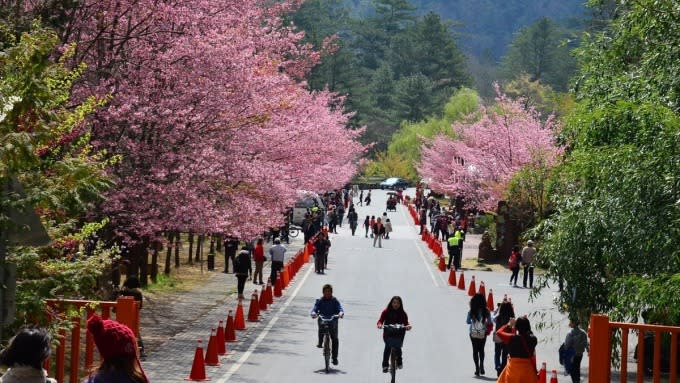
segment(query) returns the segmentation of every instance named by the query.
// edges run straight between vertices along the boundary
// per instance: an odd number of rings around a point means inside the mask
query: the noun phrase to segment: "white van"
[[[298,199],[294,205],[292,219],[292,223],[296,225],[302,225],[305,215],[308,211],[308,209],[313,207],[315,204],[324,211],[325,207],[323,201],[318,194],[313,192],[300,190],[297,194],[298,194]]]

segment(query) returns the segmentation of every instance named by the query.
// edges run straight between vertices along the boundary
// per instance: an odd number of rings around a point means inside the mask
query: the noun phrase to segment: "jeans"
[[[272,285],[274,286],[276,282],[277,278],[277,272],[281,270],[283,267],[283,262],[281,261],[272,261],[271,264],[271,273],[270,277]]]
[[[324,272],[324,271],[326,267],[326,258],[325,253],[323,254],[315,253],[314,257],[315,261],[315,270],[318,274],[320,272]]]
[[[533,276],[534,270],[534,266],[530,264],[525,264],[524,266],[523,281],[523,287],[527,288],[527,278],[529,278],[529,287],[531,288],[533,287],[533,283],[534,275]]]
[[[336,359],[338,356],[339,343],[338,336],[338,320],[336,319],[330,323],[330,335],[332,343],[331,351],[332,353],[332,358]],[[322,328],[322,322],[320,318],[318,320],[318,344],[322,346],[324,331]]]
[[[473,358],[476,368],[477,373],[484,370],[484,359],[485,355],[484,351],[486,339],[486,337],[480,339],[478,338],[474,338],[470,337],[472,345],[473,351]]]
[[[263,283],[263,261],[258,262],[257,260],[255,263],[255,270],[253,276],[253,282],[256,283],[259,279],[259,283]]]
[[[512,274],[510,278],[510,284],[512,285],[514,279],[514,285],[516,286],[517,284],[518,276],[520,268],[519,265],[511,269],[512,273]]]
[[[507,359],[508,353],[507,349],[503,343],[494,343],[494,362],[496,371],[500,374],[505,367],[507,363]]]
[[[382,248],[381,240],[383,235],[381,234],[374,234],[373,247],[375,247],[377,241],[378,244],[378,247]]]
[[[580,382],[580,367],[583,355],[584,354],[578,354],[574,355],[570,373],[571,377],[573,383],[577,383]]]
[[[239,298],[242,298],[243,296],[245,284],[247,278],[247,274],[238,274],[236,275],[237,279],[237,289]]]

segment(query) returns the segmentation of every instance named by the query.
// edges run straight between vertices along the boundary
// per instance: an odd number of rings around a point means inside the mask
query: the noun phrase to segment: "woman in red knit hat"
[[[87,321],[87,329],[91,333],[102,358],[102,364],[92,372],[85,382],[90,383],[149,383],[138,358],[138,350],[136,338],[132,330],[124,324],[111,320],[102,320],[96,313]]]

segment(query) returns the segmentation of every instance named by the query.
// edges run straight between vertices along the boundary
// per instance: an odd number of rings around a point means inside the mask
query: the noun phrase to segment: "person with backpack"
[[[579,327],[580,321],[575,317],[571,317],[569,323],[569,327],[571,327],[571,331],[567,334],[564,343],[564,348],[568,354],[571,349],[573,356],[570,361],[568,360],[564,361],[565,367],[570,366],[567,370],[571,377],[572,382],[576,383],[580,382],[580,367],[584,352],[589,349],[588,338],[586,332]]]
[[[522,257],[519,251],[519,246],[515,245],[512,249],[511,254],[508,260],[508,268],[511,270],[512,274],[510,278],[510,285],[517,287],[518,276],[520,269],[520,264]]]
[[[488,328],[493,325],[491,321],[490,313],[486,305],[485,297],[481,294],[477,293],[470,299],[470,309],[467,315],[467,324],[469,324],[469,334],[472,345],[473,353],[473,358],[475,365],[475,376],[485,375],[484,362],[485,355],[484,350],[487,336],[489,333]]]
[[[537,339],[531,330],[529,319],[525,317],[511,318],[509,322],[496,331],[496,334],[508,350],[509,359],[507,364],[498,378],[497,383],[533,383],[538,381],[537,375],[535,350],[537,343]]]

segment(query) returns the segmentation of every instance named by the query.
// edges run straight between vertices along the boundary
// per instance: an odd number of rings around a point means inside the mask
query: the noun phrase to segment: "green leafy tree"
[[[19,322],[39,319],[44,312],[43,299],[57,295],[87,297],[95,297],[98,291],[97,277],[110,265],[112,250],[92,250],[87,261],[76,257],[82,243],[92,232],[85,223],[84,213],[106,188],[111,186],[104,171],[110,162],[105,153],[94,152],[89,144],[87,118],[103,101],[90,97],[80,103],[74,103],[71,98],[71,87],[83,68],[67,69],[62,62],[71,55],[72,47],[66,47],[58,63],[53,60],[58,43],[57,34],[35,23],[30,31],[22,33],[19,40],[6,42],[6,49],[0,53],[0,169],[0,185],[16,178],[23,186],[25,196],[4,193],[0,199],[0,230],[6,230],[14,225],[7,213],[9,207],[18,208],[34,207],[54,242],[49,246],[39,248],[9,247],[8,261],[17,265],[17,291],[16,302]]]
[[[680,312],[677,292],[680,266],[680,210],[677,202],[680,198],[680,164],[677,160],[680,155],[680,85],[677,74],[680,70],[680,14],[675,0],[640,0],[633,2],[617,2],[620,6],[609,26],[586,35],[582,47],[577,51],[580,64],[575,90],[576,105],[566,119],[563,139],[570,150],[564,164],[557,169],[551,200],[556,213],[540,225],[536,233],[544,237],[540,252],[548,268],[548,278],[562,279],[566,288],[559,298],[562,308],[581,315],[585,320],[591,312],[607,312],[618,320],[637,321],[641,314],[652,313],[657,321],[677,324]]]
[[[567,91],[569,79],[576,69],[576,60],[570,54],[571,45],[565,42],[568,36],[566,32],[562,31],[553,21],[547,18],[542,18],[531,25],[523,28],[516,34],[503,60],[503,73],[506,78],[513,78],[522,73],[528,73],[531,81],[540,81],[559,91]]]

